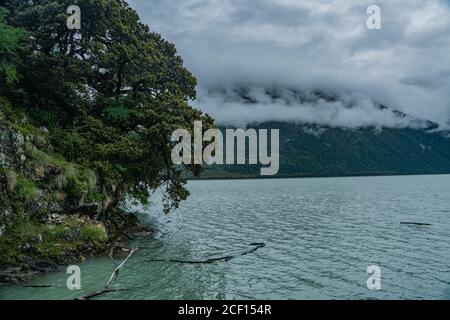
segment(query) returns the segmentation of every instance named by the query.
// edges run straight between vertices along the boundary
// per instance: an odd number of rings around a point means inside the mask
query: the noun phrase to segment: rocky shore
[[[94,255],[104,254],[119,243],[131,239],[133,234],[147,231],[140,226],[137,217],[118,208],[117,204],[124,195],[119,187],[104,181],[99,181],[95,172],[79,165],[65,160],[53,153],[53,148],[48,139],[48,131],[44,128],[36,128],[25,118],[7,119],[5,115],[5,105],[0,102],[0,283],[19,283],[40,272],[56,271]]]
[[[127,246],[128,241],[137,236],[148,236],[152,233],[148,228],[141,226],[135,215],[129,214],[130,219],[128,224],[122,228],[119,235],[111,236],[108,232],[104,223],[97,221],[80,217],[76,215],[68,216],[53,215],[50,221],[34,225],[22,226],[24,228],[32,228],[26,238],[19,239],[16,235],[3,235],[0,239],[0,252],[1,256],[0,267],[0,284],[17,284],[28,280],[37,274],[64,270],[67,266],[81,262],[90,257],[101,255],[115,255],[116,251],[120,252],[122,248]]]

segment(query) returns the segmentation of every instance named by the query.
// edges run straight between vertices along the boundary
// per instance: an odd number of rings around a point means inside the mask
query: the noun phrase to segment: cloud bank
[[[450,116],[450,4],[443,0],[381,0],[376,3],[381,7],[382,30],[369,30],[366,26],[367,8],[374,1],[358,0],[254,0],[250,1],[230,0],[129,0],[130,5],[139,12],[143,21],[176,45],[187,66],[199,79],[199,97],[196,105],[216,118],[218,123],[229,124],[266,120],[298,121],[354,127],[371,125],[404,126],[406,120],[388,111],[374,108],[374,101],[404,112],[414,117],[434,121],[448,128]],[[338,95],[343,101],[331,103],[318,102],[304,104],[284,99],[269,101],[262,88],[275,87],[304,91],[321,90]],[[235,96],[235,87],[246,87],[256,96],[255,104],[249,104]],[[355,109],[342,107],[352,98]]]
[[[243,89],[239,87],[217,90],[210,90],[207,95],[202,96],[197,105],[215,117],[221,125],[244,127],[249,124],[273,121],[285,122],[294,121],[332,127],[358,128],[363,127],[378,127],[401,128],[409,127],[418,128],[426,128],[430,123],[396,112],[391,109],[381,107],[368,98],[360,95],[351,94],[341,95],[338,99],[318,93],[306,91],[299,92],[288,89],[270,89],[259,87],[251,87]]]

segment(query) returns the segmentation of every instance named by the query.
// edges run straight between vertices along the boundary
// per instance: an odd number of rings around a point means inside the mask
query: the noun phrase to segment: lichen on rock
[[[132,218],[126,223],[109,218],[106,222],[103,216],[114,195],[114,187],[109,185],[100,185],[95,173],[91,170],[64,160],[51,152],[52,148],[46,137],[47,131],[42,128],[35,128],[24,119],[15,123],[7,120],[0,104],[0,278],[0,283],[9,282],[20,282],[37,272],[56,270],[60,267],[106,251],[110,244],[123,236],[124,231],[119,229],[138,225],[138,221]],[[128,218],[116,218],[123,221]]]

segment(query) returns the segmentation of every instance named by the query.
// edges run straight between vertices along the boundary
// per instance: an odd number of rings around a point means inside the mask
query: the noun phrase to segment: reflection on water
[[[174,214],[165,217],[157,204],[142,216],[155,226],[156,237],[136,240],[135,245],[142,249],[128,262],[115,284],[115,288],[131,288],[127,290],[109,294],[100,299],[377,299],[450,299],[450,176],[409,176],[405,177],[373,177],[351,178],[210,181],[193,181],[189,185],[192,195]],[[43,275],[33,280],[33,284],[54,284],[56,288],[23,288],[19,286],[0,287],[0,299],[70,299],[100,288],[105,284],[115,266],[109,258],[96,258],[81,264],[83,291],[69,292],[64,285],[68,275],[61,273]],[[146,261],[153,259],[199,260],[246,252],[251,242],[265,242],[267,246],[250,255],[240,256],[225,263],[205,264],[183,264]],[[371,291],[366,288],[367,267],[375,264],[382,268],[382,291]],[[402,225],[401,222],[419,222],[432,224],[428,226]]]

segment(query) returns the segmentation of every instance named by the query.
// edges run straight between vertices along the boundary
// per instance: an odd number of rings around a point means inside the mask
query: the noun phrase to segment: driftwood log
[[[106,289],[108,289],[112,282],[116,280],[119,274],[120,269],[122,269],[131,256],[139,249],[137,248],[133,248],[135,249],[132,249],[127,257],[123,260],[121,264],[119,264],[113,272],[108,282],[106,283],[105,288]]]
[[[137,288],[123,288],[111,289],[110,287],[113,282],[118,278],[120,270],[124,268],[124,267],[127,262],[138,249],[139,248],[134,248],[130,250],[129,249],[129,253],[125,259],[118,265],[117,265],[103,289],[98,290],[85,295],[74,300],[89,300],[105,294],[122,291],[127,291],[132,290]],[[232,259],[254,253],[261,248],[265,247],[267,245],[264,243],[251,243],[252,248],[246,251],[239,254],[207,259],[205,260],[183,260],[171,259],[163,260],[165,259],[144,260],[147,262],[166,262],[188,264],[210,264],[229,261]],[[30,288],[51,288],[56,286],[50,285],[32,285],[23,287]],[[146,287],[144,286],[139,288]]]
[[[249,250],[237,255],[226,256],[217,258],[212,258],[204,260],[191,260],[163,259],[158,259],[144,260],[147,262],[167,262],[185,264],[210,264],[220,262],[226,262],[231,260],[237,257],[247,255],[253,253],[259,249],[264,247],[267,245],[264,243],[251,243],[250,246],[254,246],[255,247],[250,250]]]
[[[104,289],[94,292],[90,293],[82,297],[75,299],[76,300],[84,301],[85,300],[89,300],[98,296],[114,292],[125,291],[130,290],[128,289]]]
[[[110,285],[117,279],[120,271],[125,265],[126,263],[131,257],[138,249],[139,248],[133,248],[125,259],[115,268],[110,277],[104,288],[104,289],[93,292],[76,299],[77,300],[89,300],[95,297],[113,292],[123,291],[130,290],[128,289],[109,289]]]
[[[424,223],[408,222],[399,222],[404,225],[409,225],[424,226],[430,226],[433,224]]]

